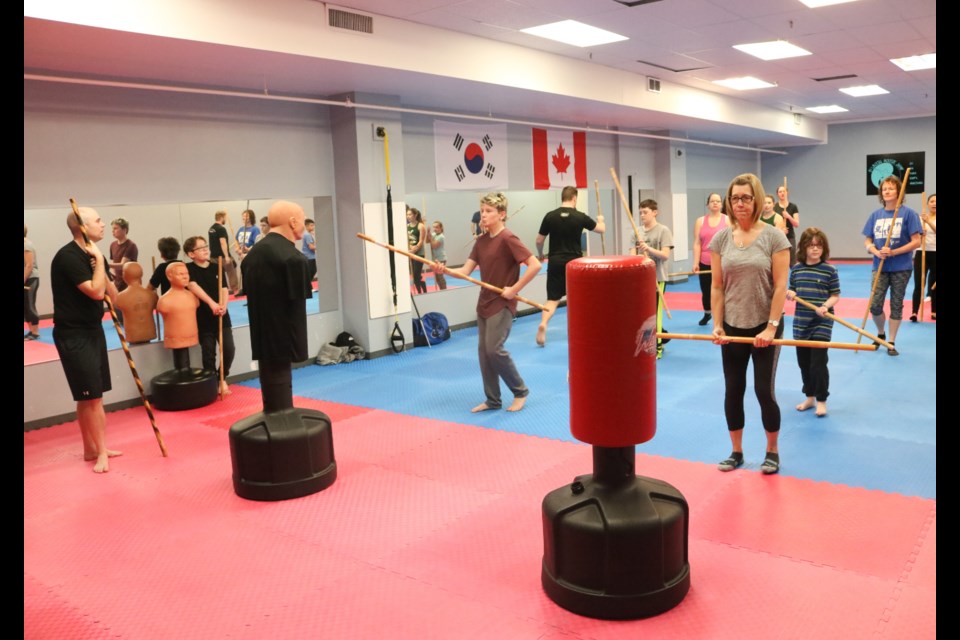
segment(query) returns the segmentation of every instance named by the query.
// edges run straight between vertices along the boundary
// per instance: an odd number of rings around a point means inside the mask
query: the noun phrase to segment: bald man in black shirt
[[[307,260],[294,243],[302,239],[305,229],[305,214],[300,206],[292,202],[277,201],[268,212],[270,231],[263,240],[255,244],[241,264],[241,270],[248,301],[252,355],[258,361],[265,412],[292,407],[291,364],[308,359],[307,346],[306,302],[312,295]],[[276,399],[289,404],[273,406]]]

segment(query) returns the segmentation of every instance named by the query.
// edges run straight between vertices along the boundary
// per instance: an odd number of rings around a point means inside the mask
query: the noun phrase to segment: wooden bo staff
[[[356,233],[357,237],[371,243],[425,264],[432,266],[433,262],[409,252],[398,248],[389,244],[378,241],[371,237],[361,233]],[[461,279],[465,280],[497,293],[502,293],[504,289],[471,277],[451,271],[446,271],[446,274]],[[532,300],[516,295],[515,299],[542,311],[546,310],[544,306]]]
[[[900,191],[885,243],[883,248],[888,248],[891,242],[894,228],[904,197],[911,169],[908,167],[905,171]],[[870,313],[870,306],[875,293],[885,260],[885,258],[881,257],[875,274],[862,323],[860,328],[864,329],[867,323]],[[858,335],[857,344],[861,341],[863,335]]]
[[[805,340],[775,339],[770,342],[774,346],[789,346],[828,349],[826,348],[860,351],[875,351],[879,348],[875,345],[863,345],[852,343],[841,343]],[[657,339],[684,340],[694,340],[715,342],[713,335],[696,334],[656,333]],[[746,344],[753,344],[755,338],[749,337],[724,336],[723,341]]]
[[[688,276],[704,274],[711,274],[711,270],[701,270],[703,271],[695,272],[691,271],[670,273],[666,277],[681,276]]]
[[[919,321],[922,322],[924,317],[925,295],[925,284],[926,243],[926,230],[923,221],[921,217],[921,273],[920,290],[921,294],[920,307],[918,311],[919,316]],[[925,191],[921,194],[922,204],[921,210],[923,214],[927,213],[926,195]]]
[[[894,345],[864,330],[859,328],[852,324],[828,312],[823,316],[853,330],[865,337],[889,349],[894,348]],[[816,311],[819,307],[795,295],[794,300],[798,303],[812,310]]]
[[[110,296],[105,293],[104,298],[118,335],[132,375],[138,389],[144,407],[149,419],[163,457],[167,457],[168,453],[161,434],[157,426],[151,405],[146,396],[143,384],[140,378],[133,360],[130,349]],[[78,223],[83,238],[86,245],[92,245],[81,216],[75,199],[71,198],[69,200],[74,215]]]
[[[595,187],[597,202],[597,216],[598,218],[602,216],[602,212],[601,205],[599,187],[598,180],[595,180]],[[604,233],[600,233],[600,238],[601,236],[602,255],[605,255],[605,242]]]
[[[610,167],[610,172],[626,213],[634,230],[638,244],[644,236],[634,219],[614,168]],[[672,320],[672,316],[665,300],[663,293],[658,284],[657,289],[658,295],[663,308],[668,318]]]
[[[219,381],[218,392],[220,400],[224,400],[223,388],[224,382],[224,361],[223,338],[223,315],[218,315],[218,323],[219,371]],[[223,277],[223,256],[218,256],[218,305],[224,306],[222,281]]]
[[[230,236],[230,241],[228,241],[228,248],[230,247],[232,241],[232,246],[239,256],[241,250],[239,242],[237,240],[233,230],[229,212],[227,212],[225,218],[227,225],[228,233]]]
[[[153,316],[158,340],[162,339],[161,330],[161,315],[154,310],[151,312]],[[156,272],[157,265],[156,262],[156,257],[152,255],[151,259],[153,271]],[[160,293],[157,293],[158,298]]]

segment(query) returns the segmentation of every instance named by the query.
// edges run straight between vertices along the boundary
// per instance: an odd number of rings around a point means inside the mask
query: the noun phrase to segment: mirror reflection
[[[81,206],[93,206],[110,229],[98,244],[115,274],[121,275],[125,262],[137,262],[142,270],[144,287],[158,266],[170,260],[170,237],[181,247],[176,251],[178,260],[189,261],[181,246],[188,238],[198,236],[209,242],[212,232],[217,242],[210,242],[212,261],[225,244],[233,263],[238,266],[249,249],[265,231],[261,224],[271,204],[280,198],[262,199],[218,201],[171,204],[132,205],[102,205],[80,202]],[[25,349],[25,363],[57,359],[51,336],[53,305],[49,276],[50,262],[58,250],[71,239],[66,224],[69,205],[60,208],[24,209],[25,238],[30,241],[39,271],[39,286],[35,298],[35,306],[40,318],[38,340],[31,341],[30,349],[37,352],[29,357]],[[307,303],[307,314],[336,311],[339,298],[332,199],[329,195],[299,198],[284,197],[302,206],[307,217],[315,222],[312,247],[304,251],[315,254],[316,266],[315,296]],[[249,324],[238,269],[226,267],[224,281],[232,293],[229,308],[234,327]],[[115,331],[110,325],[106,331],[109,349],[121,348]],[[166,257],[160,252],[163,247],[167,253]]]

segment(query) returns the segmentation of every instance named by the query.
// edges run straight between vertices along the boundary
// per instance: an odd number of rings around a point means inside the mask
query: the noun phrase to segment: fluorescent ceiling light
[[[737,78],[730,78],[723,80],[715,80],[714,83],[725,87],[737,90],[748,90],[773,87],[778,85],[769,83],[750,76]]]
[[[810,107],[806,110],[820,114],[847,112],[849,110],[838,105],[825,105],[823,106]]]
[[[811,55],[811,52],[782,40],[766,42],[736,45],[733,48],[766,61],[773,60]]]
[[[563,21],[524,29],[520,30],[525,33],[575,46],[582,48],[626,40],[627,37],[573,20]]]
[[[810,8],[816,8],[852,2],[858,0],[800,0],[800,2]]]
[[[877,85],[864,85],[862,86],[852,86],[854,87],[841,88],[840,91],[848,95],[855,97],[860,97],[885,94],[890,92]]]
[[[936,53],[922,55],[893,59],[889,61],[906,71],[912,71],[926,69],[936,69]]]

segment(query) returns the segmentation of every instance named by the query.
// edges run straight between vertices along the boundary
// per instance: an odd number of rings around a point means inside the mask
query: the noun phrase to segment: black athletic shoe
[[[711,320],[713,316],[709,313],[705,313],[703,317],[698,322],[699,326],[704,326],[708,324]]]

